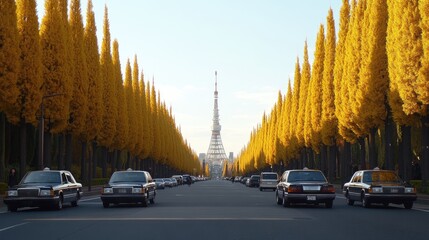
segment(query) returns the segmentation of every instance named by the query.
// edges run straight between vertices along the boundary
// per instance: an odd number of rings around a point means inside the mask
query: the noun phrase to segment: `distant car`
[[[180,185],[184,184],[183,181],[184,179],[182,175],[173,175],[172,178],[175,178],[178,183],[178,185]]]
[[[69,171],[61,170],[51,170],[47,168],[41,171],[31,171],[26,174],[18,185],[12,187],[8,190],[3,202],[7,205],[9,211],[16,212],[18,208],[25,207],[46,207],[51,206],[58,210],[62,209],[64,203],[70,203],[73,207],[77,206],[79,200],[83,194],[81,184],[76,182],[73,176]]]
[[[156,185],[156,189],[165,189],[165,183],[164,179],[158,178],[154,178],[156,179],[153,179]]]
[[[276,198],[277,204],[282,205],[285,207],[289,207],[291,203],[300,203],[315,204],[324,203],[326,208],[332,208],[335,197],[335,189],[333,185],[328,183],[325,177],[321,171],[317,170],[304,169],[302,170],[288,170],[283,173],[281,179],[276,188]]]
[[[178,186],[178,183],[176,179],[174,178],[170,178],[173,184],[173,188],[174,187]]]
[[[380,203],[387,207],[389,203],[398,204],[403,204],[406,209],[410,209],[413,207],[413,203],[417,198],[416,191],[414,187],[409,184],[402,181],[398,175],[394,171],[382,170],[377,168],[373,170],[363,170],[355,172],[350,181],[343,186],[343,192],[347,200],[348,205],[353,205],[355,201],[361,202],[363,207],[369,207],[373,203]]]
[[[164,178],[163,181],[164,179],[165,187],[167,187],[172,188],[174,185],[173,180],[169,178]]]
[[[261,172],[259,182],[259,187],[260,191],[263,191],[265,189],[271,189],[274,191],[275,191],[277,183],[278,183],[278,177],[277,173],[273,172]]]
[[[241,178],[240,182],[243,184],[246,184],[247,180],[251,178],[249,177],[245,177]]]
[[[104,208],[108,208],[111,203],[115,204],[124,203],[139,203],[146,208],[150,204],[148,203],[154,204],[156,193],[156,185],[151,176],[149,172],[145,171],[139,171],[129,169],[125,171],[117,171],[113,173],[107,185],[103,187],[101,198]]]
[[[249,180],[249,182],[248,186],[251,187],[259,187],[260,175],[252,175]]]

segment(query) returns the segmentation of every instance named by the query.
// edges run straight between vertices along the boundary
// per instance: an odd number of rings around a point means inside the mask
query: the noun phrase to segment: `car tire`
[[[333,200],[331,200],[326,202],[325,203],[325,207],[330,209],[331,208],[333,207]]]
[[[282,203],[283,207],[290,207],[290,202],[286,200],[286,199],[283,195]]]
[[[412,209],[413,205],[413,202],[412,201],[408,201],[403,203],[405,208],[408,209]]]
[[[389,203],[388,202],[384,202],[386,203],[383,203],[383,205],[385,208],[389,207]]]
[[[142,206],[146,208],[147,207],[149,206],[149,201],[150,200],[146,199],[142,202]]]
[[[352,206],[354,205],[354,200],[352,200],[348,197],[346,198],[347,204],[347,205]]]
[[[78,192],[76,195],[76,200],[71,202],[71,206],[73,207],[77,207],[78,205],[78,201],[80,198],[80,196]]]
[[[153,197],[151,200],[150,198],[150,204],[155,204],[155,201]]]
[[[17,207],[13,205],[8,205],[7,209],[9,210],[7,211],[13,212],[17,212]]]
[[[103,202],[103,206],[104,208],[108,208],[110,204],[108,203],[110,202]]]
[[[282,200],[280,197],[279,199],[278,192],[276,192],[276,202],[279,206],[280,205],[282,204]]]
[[[263,191],[263,188],[259,188],[260,191]]]
[[[59,200],[56,204],[55,207],[56,210],[61,210],[63,207],[63,198],[61,194]]]
[[[371,204],[370,203],[365,197],[364,194],[362,194],[361,199],[362,207],[367,208],[369,208]]]

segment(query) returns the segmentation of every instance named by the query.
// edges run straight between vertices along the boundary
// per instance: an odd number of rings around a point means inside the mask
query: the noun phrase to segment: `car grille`
[[[39,189],[18,189],[18,196],[21,197],[37,197],[39,194]]]
[[[113,193],[116,194],[131,194],[132,192],[132,188],[113,188]]]
[[[386,193],[393,193],[391,194],[402,193],[400,194],[404,193],[404,188],[400,187],[383,187],[383,192]]]

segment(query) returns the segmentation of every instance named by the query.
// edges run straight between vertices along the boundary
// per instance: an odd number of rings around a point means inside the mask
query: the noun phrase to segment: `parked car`
[[[74,207],[78,205],[78,202],[82,195],[82,185],[75,180],[71,172],[63,170],[50,170],[48,167],[40,171],[30,171],[25,175],[18,185],[11,187],[6,193],[4,200],[4,202],[7,206],[9,211],[16,212],[18,208],[25,207],[46,207],[51,206],[58,210],[62,209],[64,203],[69,203]]]
[[[413,207],[413,203],[417,198],[416,191],[413,186],[401,180],[399,176],[393,171],[376,169],[372,170],[363,170],[355,172],[350,181],[343,186],[343,192],[347,200],[348,205],[353,205],[355,201],[361,202],[363,207],[369,207],[373,203],[380,203],[387,207],[390,203],[397,204],[403,204],[406,209],[410,209]]]
[[[156,189],[165,189],[165,183],[164,179],[158,178],[154,178],[156,179],[153,179],[156,185]]]
[[[259,187],[260,175],[252,175],[249,180],[249,182],[248,186],[251,187]]]
[[[332,208],[335,197],[335,189],[333,185],[328,183],[323,173],[318,170],[305,169],[301,170],[289,170],[284,172],[276,188],[276,198],[277,204],[281,204],[285,207],[289,207],[291,203],[300,203],[315,204],[324,203],[327,208]]]
[[[173,188],[174,187],[178,186],[178,183],[176,179],[174,178],[170,178],[173,184]]]
[[[178,185],[180,185],[184,184],[183,181],[183,176],[181,175],[173,175],[172,178],[175,178],[178,183]]]
[[[149,203],[154,204],[156,193],[156,185],[151,176],[149,172],[145,171],[140,171],[129,169],[125,171],[117,171],[113,173],[107,185],[103,187],[101,198],[104,208],[108,208],[111,203],[115,204],[126,203],[139,203],[143,205],[141,206],[147,207]]]
[[[274,191],[275,191],[277,183],[278,183],[278,174],[274,172],[261,172],[260,177],[259,183],[259,187],[260,191],[263,191],[265,189],[271,189]]]
[[[167,187],[172,188],[174,186],[173,181],[172,179],[168,178],[164,178],[163,181],[164,179],[165,187]]]

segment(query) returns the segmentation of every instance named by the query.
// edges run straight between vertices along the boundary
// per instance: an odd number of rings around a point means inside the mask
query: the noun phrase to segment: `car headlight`
[[[415,193],[416,191],[414,187],[406,187],[405,189],[405,193]]]
[[[40,196],[53,196],[54,194],[53,190],[47,189],[41,189],[40,192]]]
[[[373,193],[382,193],[383,192],[383,188],[381,187],[372,187],[371,189],[370,187],[370,192]]]
[[[103,187],[103,194],[113,194],[113,188],[109,187],[105,187],[104,189]]]
[[[143,193],[143,188],[133,188],[132,191],[132,193],[140,194]]]
[[[7,192],[7,196],[11,197],[15,197],[18,196],[18,191],[16,190],[8,190]]]

